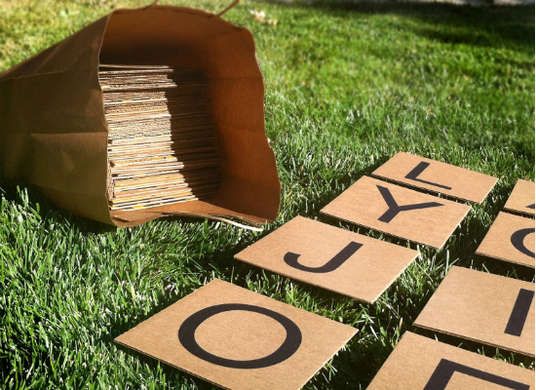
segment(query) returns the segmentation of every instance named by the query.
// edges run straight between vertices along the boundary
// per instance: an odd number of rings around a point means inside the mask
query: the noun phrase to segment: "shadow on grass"
[[[534,366],[534,359],[529,357],[502,349],[485,345],[479,343],[461,339],[457,337],[447,335],[416,327],[414,327],[411,331],[444,343],[450,344],[475,353],[483,354],[487,356],[495,356],[505,360],[512,364],[521,365],[528,368]]]
[[[177,369],[162,363],[155,359],[121,345],[115,344],[116,347],[121,351],[134,358],[139,360],[150,367],[155,370],[160,367],[170,381],[179,383],[186,378],[191,382],[195,383],[196,388],[201,390],[218,389],[220,388],[202,379],[182,371],[177,371]]]
[[[18,204],[22,204],[27,203],[27,206],[34,210],[38,211],[41,218],[51,223],[66,224],[73,225],[80,231],[84,233],[103,233],[115,231],[116,227],[74,215],[68,211],[55,206],[45,197],[41,193],[38,188],[14,182],[0,178],[0,192],[6,200]],[[22,198],[27,192],[28,198],[24,200]]]
[[[479,46],[497,46],[501,41],[513,46],[534,52],[534,5],[512,6],[488,6],[478,7],[447,4],[408,2],[399,3],[395,2],[376,3],[368,1],[321,0],[304,3],[306,1],[265,0],[265,2],[278,4],[284,6],[319,10],[343,17],[351,17],[361,14],[392,14],[419,21],[423,23],[414,29],[415,33],[440,42],[454,44],[463,44]]]

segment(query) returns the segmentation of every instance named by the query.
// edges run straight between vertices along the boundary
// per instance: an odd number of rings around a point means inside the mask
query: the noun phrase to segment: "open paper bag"
[[[55,204],[84,217],[119,226],[130,226],[163,216],[183,215],[213,218],[238,219],[255,225],[276,218],[279,205],[280,188],[273,153],[268,144],[264,129],[263,81],[255,56],[254,42],[249,31],[226,22],[216,15],[193,9],[154,5],[145,8],[117,10],[34,57],[0,75],[0,172],[2,176],[36,186]],[[201,71],[208,82],[211,113],[219,146],[220,180],[217,190],[207,199],[161,205],[140,210],[112,210],[110,206],[110,168],[108,152],[108,126],[103,105],[103,91],[98,79],[100,64],[145,65],[163,65]]]

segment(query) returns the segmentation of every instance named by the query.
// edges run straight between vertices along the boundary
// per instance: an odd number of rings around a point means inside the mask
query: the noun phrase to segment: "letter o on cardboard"
[[[300,329],[294,322],[287,317],[270,309],[254,305],[234,303],[209,306],[196,312],[186,319],[179,328],[178,335],[179,340],[185,349],[196,356],[211,363],[231,368],[251,369],[271,366],[279,363],[285,360],[294,354],[301,344],[302,336]],[[254,312],[268,316],[280,323],[286,329],[286,338],[278,349],[269,355],[261,358],[250,360],[236,360],[224,358],[213,354],[207,351],[198,344],[195,338],[196,329],[206,320],[215,315],[223,312],[237,310]]]

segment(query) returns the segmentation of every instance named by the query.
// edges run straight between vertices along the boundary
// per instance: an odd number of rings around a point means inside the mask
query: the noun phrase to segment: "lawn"
[[[532,281],[531,272],[475,257],[473,253],[519,177],[534,180],[534,7],[504,8],[468,8],[445,5],[351,5],[340,1],[306,4],[243,1],[224,18],[251,30],[255,38],[258,57],[266,82],[265,104],[267,133],[275,152],[282,185],[282,206],[278,219],[261,233],[242,230],[217,222],[177,219],[159,220],[131,229],[113,229],[75,217],[52,207],[36,190],[0,180],[0,387],[14,388],[85,387],[208,389],[207,383],[147,359],[121,350],[111,342],[114,337],[216,277],[358,328],[360,333],[306,386],[312,389],[364,389],[403,334],[407,330],[453,263]],[[368,173],[401,149],[500,177],[500,181],[484,204],[475,206],[445,248],[439,251],[419,246],[420,257],[374,305],[366,305],[233,261],[234,254],[298,214],[392,241],[390,237],[318,216],[321,208],[361,176]],[[0,0],[0,71],[10,67],[58,41],[119,6],[148,4],[140,1],[88,0],[84,1],[24,0]],[[464,342],[462,347],[531,367],[534,361]],[[225,1],[176,1],[214,11],[224,8]],[[263,24],[253,18],[250,10],[262,10],[278,24]]]

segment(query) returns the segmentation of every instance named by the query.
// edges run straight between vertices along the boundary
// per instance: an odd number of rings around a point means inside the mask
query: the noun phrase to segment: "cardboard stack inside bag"
[[[109,199],[111,210],[127,210],[144,209],[162,205],[201,199],[213,195],[219,184],[219,166],[215,128],[209,112],[207,82],[201,72],[164,66],[101,65],[99,69],[99,80],[103,93],[105,115],[108,127]]]

